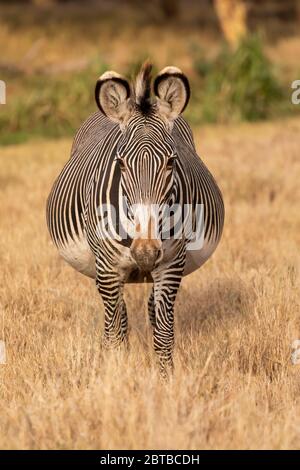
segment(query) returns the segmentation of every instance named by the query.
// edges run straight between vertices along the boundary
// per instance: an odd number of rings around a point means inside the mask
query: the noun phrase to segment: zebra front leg
[[[153,282],[154,282],[153,289],[154,320],[153,337],[153,343],[155,351],[159,361],[160,371],[163,376],[167,376],[169,371],[173,370],[174,327],[174,305],[183,274],[186,257],[186,247],[184,243],[179,242],[176,252],[174,249],[174,260],[168,264],[160,266],[152,272]]]
[[[125,342],[127,347],[129,346],[128,341],[128,321],[127,310],[125,302],[123,298],[122,297],[121,306],[121,323],[122,337],[124,338],[121,340]]]
[[[155,328],[156,321],[155,318],[155,314],[154,295],[154,287],[153,285],[148,301],[148,315],[150,323],[153,329],[154,328]]]
[[[103,344],[106,349],[112,349],[121,345],[127,338],[127,315],[126,306],[123,297],[123,293],[124,283],[116,272],[112,271],[103,273],[101,270],[97,270],[96,283],[97,288],[102,298],[105,309]]]
[[[174,337],[174,306],[177,292],[181,282],[182,274],[177,272],[163,276],[161,280],[157,279],[154,282],[154,309],[155,315],[153,331],[153,343],[155,352],[158,358],[160,370],[163,376],[167,376],[169,371],[173,371],[173,359]]]

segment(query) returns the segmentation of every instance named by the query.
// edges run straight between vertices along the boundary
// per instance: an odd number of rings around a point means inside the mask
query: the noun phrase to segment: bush
[[[83,71],[74,73],[64,73],[56,76],[38,75],[15,77],[6,77],[10,87],[8,91],[7,104],[1,107],[0,122],[1,133],[0,138],[0,144],[6,144],[14,142],[21,142],[32,136],[41,136],[58,137],[66,135],[72,135],[80,125],[92,112],[97,110],[94,98],[94,87],[98,76],[106,70],[107,66],[98,61],[94,61]],[[12,92],[10,96],[9,92],[10,88]]]
[[[204,60],[200,55],[195,62],[195,68],[203,83],[201,98],[202,119],[211,122],[219,121],[223,122],[244,120],[253,121],[270,117],[278,104],[282,103],[284,96],[283,89],[274,72],[272,65],[264,53],[260,39],[256,36],[249,36],[241,41],[236,50],[232,51],[228,46],[224,46],[220,53],[211,61]]]

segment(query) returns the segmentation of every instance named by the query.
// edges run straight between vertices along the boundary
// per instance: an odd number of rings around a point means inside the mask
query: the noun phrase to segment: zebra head
[[[95,92],[96,101],[101,111],[112,121],[118,124],[122,132],[122,136],[119,142],[115,164],[119,165],[121,173],[121,184],[122,190],[132,214],[135,233],[131,246],[131,254],[142,271],[151,271],[158,263],[162,257],[162,246],[160,233],[162,208],[170,203],[176,187],[176,148],[172,133],[174,120],[183,112],[189,100],[190,92],[188,80],[181,70],[175,67],[167,67],[160,72],[154,81],[153,88],[155,96],[151,97],[151,64],[145,63],[134,81],[130,84],[123,76],[111,71],[104,73],[97,82]]]

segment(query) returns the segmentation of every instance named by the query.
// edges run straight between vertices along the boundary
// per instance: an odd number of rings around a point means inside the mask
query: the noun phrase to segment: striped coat
[[[199,268],[212,254],[220,240],[224,219],[224,208],[221,193],[208,169],[197,155],[191,130],[184,118],[180,115],[189,98],[189,86],[186,77],[175,67],[164,69],[154,82],[155,100],[150,96],[150,66],[145,64],[133,85],[117,74],[109,72],[100,77],[96,87],[96,99],[100,110],[88,118],[75,135],[70,158],[55,182],[47,202],[47,221],[50,234],[62,257],[79,272],[95,279],[105,307],[104,346],[117,347],[126,339],[127,327],[127,316],[123,293],[124,283],[148,281],[154,283],[149,300],[149,318],[153,328],[154,348],[157,354],[162,372],[166,373],[172,365],[174,305],[177,291],[182,277]],[[175,236],[175,224],[173,214],[164,210],[174,207],[186,207],[189,221],[187,230],[179,230],[180,236]],[[194,232],[199,219],[198,206],[201,210],[201,243],[195,248],[187,231]],[[162,229],[167,219],[169,230],[166,237],[162,237]],[[124,226],[132,229],[126,231],[126,237],[119,235]],[[153,213],[153,207],[157,208],[157,214]],[[107,225],[111,228],[108,236]]]

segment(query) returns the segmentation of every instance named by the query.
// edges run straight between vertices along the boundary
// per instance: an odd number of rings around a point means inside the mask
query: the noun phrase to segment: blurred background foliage
[[[273,66],[264,53],[261,39],[254,35],[247,35],[238,43],[237,47],[233,50],[225,44],[217,55],[211,60],[207,60],[203,55],[196,52],[198,56],[195,61],[195,69],[203,81],[202,92],[198,99],[201,109],[201,113],[198,117],[204,121],[215,122],[242,121],[240,120],[252,121],[269,118],[283,111],[285,101],[288,102],[288,97],[284,85],[276,74]]]
[[[94,101],[94,85],[98,76],[110,67],[130,77],[135,74],[142,62],[148,57],[154,62],[156,72],[162,67],[172,63],[183,69],[189,77],[192,85],[192,99],[185,116],[194,124],[210,122],[221,123],[267,119],[298,112],[298,108],[290,104],[290,82],[298,77],[297,47],[300,53],[299,26],[299,2],[295,0],[278,1],[236,0],[160,0],[146,3],[134,0],[120,1],[88,0],[84,2],[51,0],[0,2],[0,78],[7,83],[7,104],[0,107],[0,144],[20,142],[37,136],[58,137],[73,134],[84,119],[96,109]]]

